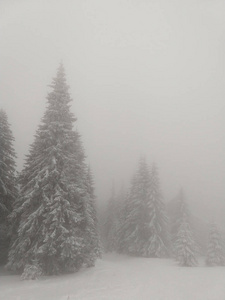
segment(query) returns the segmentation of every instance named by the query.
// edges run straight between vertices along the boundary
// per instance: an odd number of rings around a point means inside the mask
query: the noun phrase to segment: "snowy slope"
[[[98,300],[102,299],[111,300],[131,300],[135,299],[142,300],[225,300],[225,267],[205,267],[204,265],[194,268],[178,267],[172,260],[160,259],[139,258],[123,256],[113,254],[111,255],[105,255],[103,259],[98,261],[95,268],[85,269],[75,274],[71,274],[55,277],[47,277],[34,281],[21,281],[19,276],[13,276],[6,274],[1,274],[0,279],[0,300],[84,300],[88,299],[93,300]]]

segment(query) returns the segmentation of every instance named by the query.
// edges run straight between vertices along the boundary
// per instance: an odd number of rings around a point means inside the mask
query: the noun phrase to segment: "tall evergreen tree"
[[[101,258],[102,254],[102,248],[101,244],[98,230],[97,213],[95,199],[94,191],[93,176],[89,165],[87,172],[86,177],[87,175],[86,185],[88,197],[88,199],[86,202],[86,210],[85,208],[86,216],[86,241],[85,245],[87,258],[86,263],[87,266],[89,267],[93,266],[95,261],[97,258]]]
[[[189,224],[190,220],[190,214],[185,197],[185,195],[183,189],[181,188],[178,193],[178,194],[174,200],[173,203],[173,210],[170,217],[171,217],[171,234],[172,242],[175,242],[176,240],[178,231],[183,221],[183,217],[185,214],[185,217]]]
[[[159,257],[165,256],[168,252],[168,246],[169,248],[168,239],[168,229],[167,231],[168,219],[166,213],[165,205],[163,201],[161,191],[159,178],[158,171],[154,163],[151,170],[150,179],[150,192],[148,204],[150,215],[150,220],[151,220],[150,224],[151,236],[151,243],[148,252],[150,256],[154,256]]]
[[[176,197],[171,201],[168,203],[167,208],[170,221],[169,228],[170,229],[172,246],[176,243],[177,234],[183,220],[183,215],[185,214],[186,215],[186,219],[189,224],[195,240],[198,242],[198,252],[204,255],[206,250],[208,231],[208,227],[205,221],[200,219],[200,218],[193,215],[188,206],[186,199],[185,193],[181,187]]]
[[[126,210],[125,212],[126,206],[127,194],[125,191],[124,186],[122,186],[116,198],[116,220],[115,225],[114,250],[118,252],[121,252],[121,242],[122,244],[121,237],[121,231],[123,227],[124,219],[126,215]]]
[[[127,239],[129,235],[128,231],[129,227],[129,213],[132,209],[132,204],[130,200],[130,192],[132,191],[128,191],[126,195],[124,201],[121,206],[120,216],[120,220],[119,227],[117,231],[117,247],[116,249],[118,253],[129,253],[128,250],[128,241]],[[132,180],[131,184],[135,182],[136,174],[135,175]]]
[[[125,234],[125,251],[131,254],[138,255],[147,255],[147,250],[150,245],[151,233],[149,229],[150,219],[150,212],[147,206],[147,197],[149,196],[150,180],[150,176],[148,167],[146,162],[144,158],[140,158],[138,169],[133,178],[130,192],[129,201],[127,208],[127,215],[125,221],[125,228],[124,226]],[[146,242],[148,245],[146,250]]]
[[[107,206],[106,213],[106,220],[104,226],[104,233],[105,247],[105,251],[107,252],[111,252],[115,250],[116,246],[116,240],[117,220],[117,209],[116,196],[114,182],[112,186],[111,195]]]
[[[19,176],[20,195],[15,204],[11,219],[13,223],[14,241],[10,250],[8,268],[14,270],[22,271],[30,270],[30,266],[34,266],[44,274],[58,274],[58,273],[78,270],[87,259],[86,233],[88,224],[86,208],[89,198],[86,182],[87,178],[84,152],[78,132],[73,130],[73,123],[77,120],[70,111],[70,104],[71,100],[65,78],[64,68],[61,64],[51,85],[52,90],[47,97],[47,108],[41,123],[37,131],[23,170]]]
[[[198,249],[193,237],[193,235],[188,222],[187,217],[184,213],[181,224],[178,230],[177,236],[175,244],[175,257],[179,264],[179,265],[184,266],[188,266],[192,267],[197,265],[197,260],[196,256],[197,250]]]
[[[175,200],[174,214],[173,215],[171,228],[173,249],[173,254],[175,258],[181,266],[197,266],[197,260],[196,256],[199,250],[199,248],[195,240],[192,229],[190,225],[190,214],[183,190],[181,188]]]
[[[12,212],[12,207],[17,195],[16,182],[15,165],[16,167],[15,160],[16,157],[15,152],[13,145],[14,139],[5,111],[0,110],[0,264],[6,263],[7,259],[9,244],[10,240],[9,229],[8,215]]]
[[[165,239],[166,235],[165,231],[166,223],[166,219],[165,210],[159,187],[158,175],[155,166],[150,174],[148,166],[144,158],[140,158],[138,169],[132,181],[131,187],[128,200],[126,202],[126,214],[124,223],[120,231],[120,243],[119,248],[121,252],[129,253],[135,255],[154,257],[160,257],[165,255],[167,251],[165,243]]]
[[[206,264],[210,266],[221,266],[225,264],[225,256],[224,247],[221,235],[215,223],[212,223],[210,227],[210,231],[209,236],[208,246],[206,258]]]

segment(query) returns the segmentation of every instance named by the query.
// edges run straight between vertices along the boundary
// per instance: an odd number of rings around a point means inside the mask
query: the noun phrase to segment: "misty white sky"
[[[197,215],[202,209],[201,216],[213,217],[223,225],[225,214],[225,143],[224,139],[225,87],[225,0],[74,0],[24,1],[0,0],[0,106],[8,115],[16,141],[15,146],[18,157],[18,169],[22,169],[23,159],[33,141],[33,137],[45,109],[48,86],[55,75],[60,61],[63,60],[73,101],[72,110],[78,118],[76,126],[81,134],[83,143],[95,177],[96,193],[101,202],[108,200],[112,179],[119,186],[121,181],[128,186],[140,155],[145,154],[150,164],[153,160],[158,164],[165,201],[174,197],[182,185],[193,210]]]

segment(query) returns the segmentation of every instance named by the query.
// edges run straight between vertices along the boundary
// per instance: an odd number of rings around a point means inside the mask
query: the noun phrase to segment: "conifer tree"
[[[105,247],[105,251],[107,252],[111,252],[115,250],[116,246],[116,240],[117,220],[117,214],[116,199],[115,188],[113,183],[112,187],[111,194],[108,204],[106,212],[106,220],[104,226],[104,233]]]
[[[178,262],[180,266],[188,266],[192,267],[197,265],[197,260],[196,256],[198,248],[194,240],[193,235],[188,222],[186,214],[184,213],[181,223],[180,227],[179,227],[175,243],[175,258]]]
[[[73,125],[76,119],[70,111],[70,104],[71,100],[65,78],[64,68],[61,64],[50,86],[52,90],[47,97],[47,108],[41,123],[37,131],[23,170],[19,176],[20,196],[15,203],[11,219],[13,223],[14,240],[9,253],[8,269],[22,271],[37,270],[38,274],[58,274],[58,273],[78,270],[87,260],[86,234],[88,225],[86,208],[89,198],[86,181],[87,177],[84,152],[78,132],[73,130]],[[22,274],[25,279],[26,274]]]
[[[171,234],[172,242],[175,242],[176,240],[178,231],[183,221],[183,216],[185,215],[186,220],[189,222],[190,222],[190,214],[185,197],[185,195],[183,189],[181,188],[178,193],[178,194],[174,200],[173,207],[173,212],[171,218]]]
[[[225,258],[224,247],[221,235],[215,223],[212,223],[210,227],[210,231],[209,236],[208,246],[206,258],[206,264],[209,266],[223,266],[225,263]]]
[[[154,166],[150,175],[148,166],[144,158],[140,158],[138,169],[132,181],[131,187],[128,200],[126,202],[126,208],[125,210],[126,214],[124,223],[120,231],[120,239],[119,251],[135,255],[154,257],[160,257],[165,255],[167,251],[165,241],[166,234],[165,230],[166,224],[166,219],[165,210],[159,186],[159,182],[157,172]]]
[[[161,193],[159,177],[157,167],[153,163],[150,176],[150,193],[148,202],[148,206],[150,214],[150,219],[151,241],[150,246],[148,250],[148,255],[152,256],[159,257],[165,256],[168,252],[168,229],[167,231],[168,219],[166,213],[165,205],[162,198],[162,193]]]
[[[86,252],[87,258],[86,262],[85,262],[88,267],[94,266],[94,263],[97,258],[101,258],[102,254],[102,249],[98,230],[97,213],[95,200],[94,189],[93,180],[93,176],[89,165],[87,172],[86,177],[87,175],[86,185],[88,197],[88,199],[86,202],[86,210],[85,208],[86,216],[86,236],[85,234],[86,240]]]
[[[150,176],[148,167],[146,162],[144,158],[140,158],[138,169],[132,180],[131,188],[130,190],[129,201],[127,201],[127,209],[126,207],[127,214],[126,216],[123,230],[124,230],[124,239],[125,252],[130,254],[142,256],[145,251],[146,243],[148,243],[147,247],[150,246],[150,242],[151,234],[149,229],[150,219],[150,214],[149,210],[147,206],[147,198],[149,194],[150,182]]]
[[[0,110],[0,264],[6,263],[7,259],[9,245],[10,241],[9,228],[8,216],[12,211],[12,207],[14,202],[17,195],[16,182],[15,165],[16,167],[15,160],[16,157],[15,152],[13,145],[14,139],[10,127],[6,113],[2,110]]]
[[[118,253],[128,253],[127,245],[127,241],[129,224],[129,219],[128,217],[131,210],[130,191],[127,193],[123,203],[122,203],[121,207],[120,216],[120,220],[119,227],[117,231],[117,247],[116,249]],[[134,178],[132,180],[133,183],[135,179],[135,175]]]
[[[187,203],[185,195],[183,189],[180,189],[177,196],[176,197],[170,204],[170,213],[169,211],[170,219],[170,229],[172,246],[172,250],[174,253],[175,249],[174,246],[176,242],[178,232],[183,221],[183,217],[185,214],[186,222],[188,223],[193,236],[194,240],[198,242],[196,244],[198,254],[203,254],[206,246],[206,236],[207,228],[206,224],[192,214]]]
[[[116,216],[115,229],[115,233],[114,250],[120,253],[121,251],[121,231],[123,227],[124,220],[126,213],[125,208],[126,210],[126,206],[127,194],[124,189],[124,186],[122,186],[116,198]]]

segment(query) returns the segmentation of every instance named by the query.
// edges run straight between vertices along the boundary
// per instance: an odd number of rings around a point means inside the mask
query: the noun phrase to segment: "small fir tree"
[[[118,253],[124,253],[129,254],[128,249],[128,242],[129,230],[128,232],[130,219],[129,217],[129,213],[132,209],[132,205],[130,199],[130,192],[131,191],[127,192],[125,200],[123,204],[122,205],[120,214],[121,214],[119,227],[117,233],[117,249]],[[134,178],[133,176],[132,183],[135,181],[135,176]]]
[[[116,198],[116,215],[115,230],[115,234],[114,249],[115,251],[120,253],[121,252],[120,247],[121,249],[121,230],[123,225],[125,214],[125,205],[127,197],[127,194],[124,189],[124,186],[122,186]]]
[[[165,256],[168,252],[168,233],[167,229],[168,219],[166,213],[165,205],[163,201],[160,186],[158,171],[154,163],[151,170],[150,179],[150,192],[148,204],[150,215],[151,243],[148,252],[150,256],[160,257]]]
[[[7,260],[8,251],[10,240],[10,236],[8,216],[12,211],[13,204],[17,196],[16,180],[15,167],[16,167],[15,160],[16,157],[15,152],[13,145],[14,139],[10,127],[6,113],[2,110],[0,110],[0,264],[5,264]]]
[[[13,224],[14,241],[9,253],[8,269],[21,271],[32,270],[32,266],[36,266],[40,274],[54,274],[79,270],[88,259],[87,255],[86,234],[89,223],[87,219],[88,214],[86,210],[90,199],[87,189],[87,181],[85,158],[84,152],[78,132],[73,130],[73,124],[76,120],[70,110],[70,104],[71,100],[65,78],[64,68],[61,64],[51,86],[52,90],[47,97],[48,105],[40,126],[37,131],[23,170],[19,177],[20,195],[15,204],[11,217]],[[25,279],[26,274],[22,274]]]
[[[150,184],[150,175],[148,167],[145,159],[141,157],[139,164],[137,172],[133,178],[129,197],[129,201],[127,207],[127,213],[124,226],[125,234],[124,232],[125,242],[125,251],[128,253],[139,256],[146,255],[147,250],[150,246],[151,233],[149,229],[150,219],[150,212],[147,206],[147,198],[149,194]]]
[[[209,236],[208,246],[206,258],[206,264],[209,266],[223,266],[225,263],[225,258],[224,247],[221,235],[215,223],[212,223],[210,227],[210,231]]]
[[[125,213],[125,220],[120,230],[120,234],[119,241],[120,239],[119,251],[139,256],[158,257],[164,256],[167,250],[165,241],[166,233],[165,229],[166,225],[166,219],[165,210],[160,191],[158,177],[155,167],[150,175],[148,166],[144,158],[141,158],[139,163],[138,170],[132,180],[129,196],[126,202]]]
[[[117,221],[117,207],[115,189],[114,184],[112,185],[111,196],[109,200],[106,212],[106,220],[104,226],[104,233],[105,247],[105,251],[107,252],[111,252],[115,250],[116,248],[116,241]]]
[[[197,265],[197,257],[196,259],[197,249],[198,249],[193,237],[193,235],[188,222],[187,217],[184,213],[183,218],[180,227],[179,227],[176,239],[175,245],[175,258],[178,262],[180,266],[185,266],[192,267]]]
[[[183,221],[183,217],[185,214],[187,222],[190,222],[190,215],[185,196],[183,189],[181,188],[178,193],[178,194],[174,200],[173,201],[173,211],[171,217],[171,234],[172,242],[175,242],[176,240],[177,234],[180,227]]]

